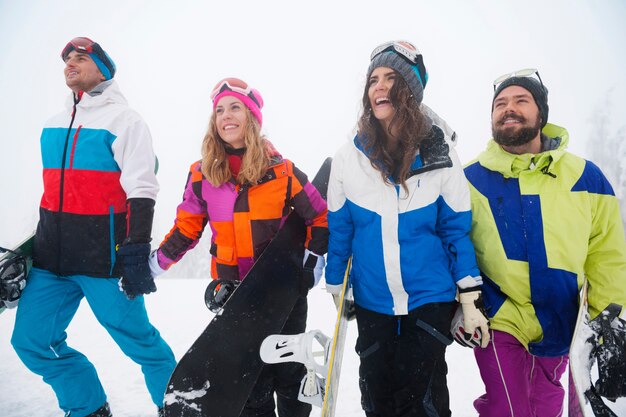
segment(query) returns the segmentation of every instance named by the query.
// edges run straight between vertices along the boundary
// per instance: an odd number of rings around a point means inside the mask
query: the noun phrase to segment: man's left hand
[[[149,243],[129,243],[119,246],[117,253],[118,262],[122,265],[122,276],[119,282],[120,289],[126,294],[127,298],[131,300],[140,295],[155,292],[157,289],[150,271],[149,263],[148,262],[151,248]]]

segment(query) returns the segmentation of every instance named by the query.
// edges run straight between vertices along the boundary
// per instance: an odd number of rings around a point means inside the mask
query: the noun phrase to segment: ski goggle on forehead
[[[409,62],[414,65],[418,64],[421,55],[419,51],[415,46],[410,43],[406,41],[390,41],[392,42],[387,42],[380,45],[373,50],[370,57],[370,61],[374,59],[378,55],[384,52],[389,51],[394,51]]]
[[[76,50],[78,52],[88,54],[95,53],[98,55],[102,55],[102,50],[98,44],[90,39],[85,37],[77,37],[68,42],[62,51],[61,56],[64,60],[67,56],[72,50]]]
[[[241,80],[234,78],[228,78],[219,82],[214,88],[210,96],[211,100],[214,101],[217,96],[221,93],[225,91],[230,91],[238,93],[244,96],[248,97],[256,103],[258,107],[262,107],[254,93],[254,90]]]
[[[496,91],[499,85],[508,79],[515,77],[521,77],[536,78],[539,82],[545,91],[545,86],[544,86],[540,76],[538,70],[533,68],[526,68],[528,69],[523,69],[509,73],[504,74],[495,79],[493,82],[494,91]]]

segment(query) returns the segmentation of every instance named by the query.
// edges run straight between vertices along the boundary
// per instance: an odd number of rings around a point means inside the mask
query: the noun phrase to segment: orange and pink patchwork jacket
[[[164,239],[156,253],[160,268],[167,269],[182,258],[184,254],[196,245],[208,223],[211,229],[211,274],[213,278],[228,279],[242,279],[282,226],[289,213],[294,210],[307,222],[306,248],[320,256],[327,252],[328,231],[326,202],[315,187],[308,181],[307,176],[292,163],[275,152],[272,157],[270,166],[261,180],[255,184],[237,184],[234,179],[217,187],[210,184],[201,173],[201,160],[191,164],[182,202],[178,207],[174,226]]]

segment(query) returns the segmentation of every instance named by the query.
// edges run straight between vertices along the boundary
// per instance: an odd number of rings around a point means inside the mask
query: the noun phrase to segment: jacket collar
[[[421,142],[420,147],[414,158],[409,174],[409,178],[415,175],[441,168],[452,167],[452,162],[449,156],[449,151],[450,147],[445,134],[441,128],[433,124],[431,128],[430,135]],[[355,147],[370,159],[370,156],[363,145],[362,138],[358,135],[356,135],[353,142]],[[377,161],[373,161],[376,166],[381,166]]]
[[[120,104],[127,105],[127,101],[121,92],[118,85],[115,80],[112,79],[101,83],[88,93],[83,93],[76,106],[82,108],[96,107],[108,104]],[[74,106],[74,93],[72,92],[68,97],[66,101],[66,108],[71,112]]]
[[[542,134],[546,136],[542,140],[542,147],[547,149],[538,154],[532,154],[528,153],[519,155],[510,153],[506,151],[492,139],[489,142],[486,150],[479,155],[478,160],[481,165],[490,170],[499,172],[506,178],[514,178],[518,177],[520,172],[531,169],[548,170],[551,164],[556,164],[565,153],[569,140],[569,135],[566,129],[559,126],[548,123],[542,130]]]
[[[279,170],[275,169],[280,165],[284,164],[285,162],[284,158],[271,142],[265,138],[265,148],[266,152],[269,156],[269,165],[267,169],[265,174],[258,180],[257,185],[267,182],[279,177],[281,175],[276,175]],[[231,176],[230,183],[237,185],[236,178],[232,177]],[[246,183],[241,185],[241,186],[246,188],[252,185],[248,183]]]

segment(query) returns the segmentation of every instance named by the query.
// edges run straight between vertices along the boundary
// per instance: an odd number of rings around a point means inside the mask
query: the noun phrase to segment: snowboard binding
[[[263,362],[271,364],[289,362],[298,362],[305,365],[307,372],[300,385],[298,400],[321,407],[324,399],[325,379],[319,375],[327,376],[328,370],[330,349],[332,340],[317,329],[316,330],[294,335],[271,335],[265,338],[260,347],[260,355]],[[322,350],[314,350],[314,341],[320,346]],[[315,357],[324,357],[321,363],[317,361]]]
[[[26,285],[26,279],[28,271],[26,258],[20,254],[12,250],[0,247],[0,252],[9,252],[15,256],[3,258],[0,262],[0,307],[12,308],[16,307],[21,296],[22,292]]]
[[[600,315],[590,322],[590,327],[595,331],[591,341],[594,346],[591,355],[597,360],[599,377],[595,385],[598,394],[614,402],[617,398],[626,397],[626,321],[619,318],[622,307],[616,304],[610,304]]]
[[[595,383],[590,383],[589,387],[584,394],[596,416],[613,417],[617,415],[604,403],[602,396],[613,403],[620,397],[626,397],[626,322],[619,317],[622,307],[612,303],[594,319],[589,321],[589,326],[593,333],[586,339],[586,344],[591,347],[589,355],[589,361],[597,363],[598,379]]]
[[[210,311],[217,314],[223,307],[240,283],[240,281],[238,280],[214,279],[207,287],[205,294],[205,303]]]

